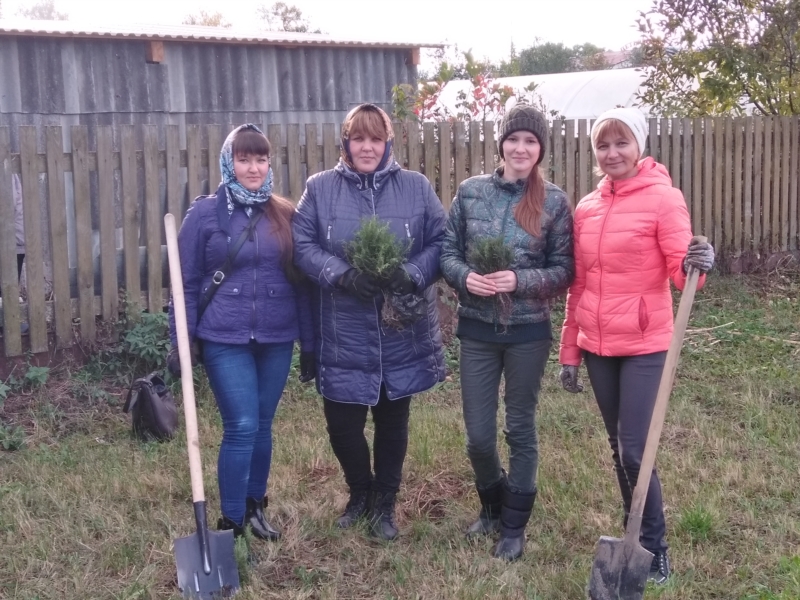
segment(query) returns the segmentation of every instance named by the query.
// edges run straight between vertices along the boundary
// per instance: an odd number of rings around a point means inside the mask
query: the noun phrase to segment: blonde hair
[[[623,137],[632,141],[636,144],[638,149],[638,143],[631,129],[623,122],[617,119],[606,119],[591,130],[591,141],[593,150],[596,155],[596,148],[599,140],[606,136],[614,136]],[[602,178],[606,174],[599,165],[594,168],[594,173]],[[643,150],[639,148],[640,154]]]

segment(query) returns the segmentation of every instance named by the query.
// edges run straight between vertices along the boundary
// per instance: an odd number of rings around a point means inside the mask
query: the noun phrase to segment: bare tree
[[[190,14],[185,17],[182,23],[187,25],[228,28],[231,28],[231,23],[227,22],[225,18],[221,12],[210,13],[204,10],[200,10],[198,14]]]
[[[298,7],[281,2],[276,2],[270,6],[263,5],[257,9],[260,18],[265,21],[269,30],[278,31],[312,33],[321,33],[321,29],[316,29],[312,30],[309,21]]]
[[[39,2],[27,8],[21,8],[17,11],[16,15],[26,19],[58,21],[68,20],[69,16],[66,12],[60,12],[56,10],[54,0],[40,0]]]

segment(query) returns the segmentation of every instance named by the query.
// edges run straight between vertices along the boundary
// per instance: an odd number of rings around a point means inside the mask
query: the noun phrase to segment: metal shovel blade
[[[232,530],[225,531],[208,531],[207,564],[205,558],[200,535],[196,532],[188,536],[174,540],[174,552],[177,568],[178,586],[185,597],[201,600],[213,600],[232,597],[240,587],[238,570],[234,554],[234,539]]]
[[[654,554],[646,550],[633,540],[628,543],[623,539],[606,536],[602,536],[598,542],[589,583],[589,600],[642,600]]]

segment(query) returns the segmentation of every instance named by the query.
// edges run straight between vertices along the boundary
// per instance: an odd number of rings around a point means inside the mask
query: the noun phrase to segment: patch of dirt
[[[413,475],[409,476],[405,484],[405,490],[401,497],[402,501],[398,509],[412,518],[424,517],[431,520],[443,519],[446,515],[446,504],[460,499],[471,492],[471,486],[465,485],[463,478],[451,473],[442,472],[432,477],[423,479]]]

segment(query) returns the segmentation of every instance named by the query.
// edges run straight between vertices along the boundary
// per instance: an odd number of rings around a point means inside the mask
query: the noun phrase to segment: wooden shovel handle
[[[689,265],[684,287],[675,320],[673,333],[662,373],[637,481],[633,496],[625,537],[632,537],[638,542],[643,512],[655,459],[664,422],[668,402],[671,392],[686,329],[700,273],[695,267]],[[705,236],[696,236],[691,241],[703,243],[708,241]]]
[[[191,355],[186,315],[185,302],[175,220],[174,216],[168,212],[164,218],[174,314],[181,370],[181,377],[185,420],[193,503],[205,501],[195,399],[192,372]]]

